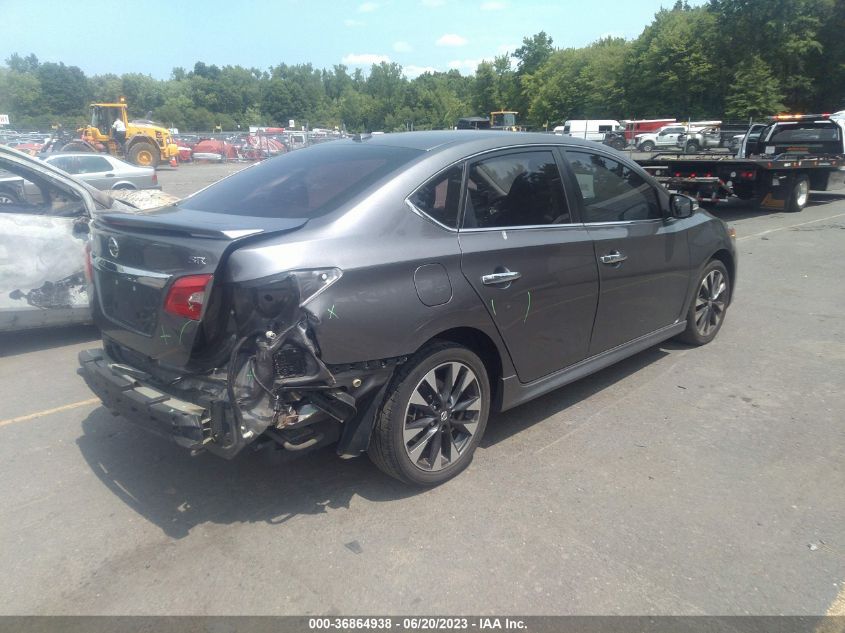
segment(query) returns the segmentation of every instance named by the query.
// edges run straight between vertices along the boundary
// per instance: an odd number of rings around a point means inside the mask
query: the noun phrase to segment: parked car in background
[[[668,125],[661,128],[656,132],[646,133],[635,136],[635,146],[641,151],[649,152],[658,149],[676,149],[680,135],[685,134],[694,133],[706,128],[718,127],[722,121],[714,120],[712,121],[693,121]]]
[[[129,213],[141,207],[159,206],[174,199],[157,190],[116,190],[113,194],[125,196],[128,200],[117,201],[111,195],[96,189],[50,164],[8,148],[0,147],[0,331],[69,325],[91,321],[85,263],[90,219],[104,210]]]
[[[74,179],[55,167],[11,149],[0,147],[0,331],[77,323],[91,320],[84,263],[90,217],[98,211],[106,209],[130,210],[102,192]]]
[[[687,132],[685,125],[677,125],[673,124],[661,128],[655,132],[650,132],[639,134],[634,138],[634,143],[637,149],[641,151],[648,152],[658,149],[665,148],[672,148],[676,147],[679,136]]]
[[[86,152],[62,153],[50,154],[43,159],[46,163],[55,166],[98,189],[103,190],[116,189],[160,189],[155,169],[151,167],[144,167],[133,165],[113,156]]]
[[[709,127],[696,131],[691,131],[680,134],[677,139],[676,144],[678,147],[682,148],[685,153],[696,153],[702,150],[709,150],[718,148],[722,146],[722,134],[720,128],[716,127]]]
[[[570,136],[576,138],[601,142],[605,141],[607,134],[617,132],[624,135],[624,127],[616,120],[596,120],[566,120],[563,125],[553,128],[553,132],[557,135]]]
[[[249,444],[275,446],[296,454],[333,443],[345,458],[368,452],[378,467],[393,477],[418,485],[436,485],[468,466],[492,411],[509,409],[676,335],[697,346],[713,340],[724,321],[736,276],[736,252],[728,227],[681,194],[671,195],[633,161],[601,144],[549,134],[504,134],[464,130],[357,136],[284,154],[239,172],[175,204],[143,213],[99,213],[91,229],[95,319],[103,334],[103,347],[80,354],[83,377],[105,405],[134,423],[188,448],[231,458]]]

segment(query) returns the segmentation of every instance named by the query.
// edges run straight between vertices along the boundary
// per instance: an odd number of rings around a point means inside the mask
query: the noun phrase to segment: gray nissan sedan
[[[91,262],[96,292],[93,314],[103,333],[103,348],[81,353],[81,374],[108,408],[186,448],[231,457],[248,445],[273,446],[295,455],[332,443],[343,458],[367,453],[381,470],[408,483],[433,486],[454,476],[469,464],[492,412],[509,409],[675,336],[694,346],[710,342],[722,327],[736,278],[736,252],[730,230],[687,197],[668,193],[636,164],[606,146],[565,136],[482,131],[450,131],[361,136],[293,152],[243,170],[173,205],[133,214],[102,212],[93,221]]]

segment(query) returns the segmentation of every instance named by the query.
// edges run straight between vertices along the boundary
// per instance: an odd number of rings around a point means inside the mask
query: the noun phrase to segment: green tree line
[[[338,127],[353,131],[451,128],[461,116],[486,114],[497,109],[518,110],[523,124],[541,130],[571,118],[749,118],[784,111],[830,111],[845,108],[845,2],[841,0],[713,0],[693,8],[684,0],[678,0],[671,9],[662,9],[635,40],[607,37],[581,48],[558,48],[544,31],[524,39],[520,48],[479,64],[474,74],[466,76],[457,71],[429,72],[409,80],[397,63],[379,63],[366,72],[339,65],[320,70],[309,64],[279,64],[268,69],[209,65],[197,61],[192,69],[174,68],[167,81],[136,73],[86,76],[78,67],[38,60],[37,56],[13,54],[0,69],[0,112],[11,114],[13,127],[46,129],[57,122],[69,127],[85,122],[88,103],[126,97],[132,117],[152,116],[158,122],[184,130],[245,129],[250,125],[287,125],[289,118],[311,126]]]

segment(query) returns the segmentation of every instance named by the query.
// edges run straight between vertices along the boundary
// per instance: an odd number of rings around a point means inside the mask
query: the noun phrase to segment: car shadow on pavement
[[[259,522],[281,524],[298,515],[320,514],[336,508],[348,508],[353,497],[360,496],[371,501],[392,501],[424,493],[424,489],[407,486],[384,475],[365,457],[341,461],[331,447],[294,459],[285,458],[289,453],[268,448],[257,452],[247,449],[230,462],[206,453],[192,458],[187,451],[131,425],[101,407],[92,412],[82,423],[83,434],[76,440],[82,455],[101,482],[133,510],[161,528],[168,536],[178,539],[187,536],[192,528],[208,522],[222,524]],[[667,355],[669,349],[684,349],[669,343],[645,351],[600,372],[491,419],[481,446],[487,448],[551,416],[608,387]]]
[[[135,427],[101,407],[92,412],[82,423],[83,434],[76,440],[82,455],[102,483],[136,512],[158,526],[169,536],[176,539],[186,537],[193,527],[208,522],[222,524],[263,522],[271,524],[281,524],[298,515],[323,513],[336,508],[348,508],[352,498],[357,495],[372,501],[390,501],[421,493],[420,489],[409,487],[382,474],[365,457],[351,460],[340,460],[331,446],[292,460],[286,451],[268,447],[258,451],[247,449],[230,461],[205,453],[193,457],[184,449]]]
[[[100,340],[100,331],[94,325],[77,325],[64,327],[35,329],[16,332],[6,332],[0,333],[0,358],[44,350],[45,349]]]

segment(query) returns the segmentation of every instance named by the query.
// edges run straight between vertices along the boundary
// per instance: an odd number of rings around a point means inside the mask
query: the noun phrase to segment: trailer
[[[669,189],[692,196],[702,203],[715,203],[733,197],[748,200],[765,209],[798,212],[807,205],[810,191],[845,191],[845,121],[831,119],[830,115],[782,115],[774,118],[756,140],[744,139],[739,155],[660,154],[636,161]]]

